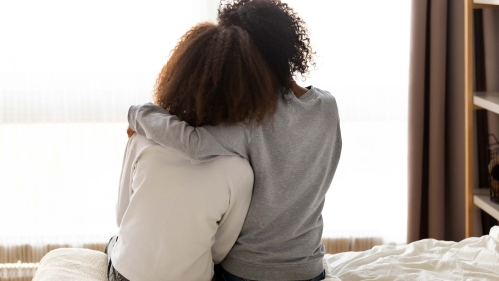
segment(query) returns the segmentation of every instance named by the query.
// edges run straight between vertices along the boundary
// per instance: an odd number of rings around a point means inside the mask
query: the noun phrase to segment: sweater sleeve
[[[122,219],[127,208],[129,204],[131,195],[131,175],[133,167],[134,160],[136,155],[135,140],[136,138],[133,136],[128,140],[123,159],[122,168],[119,185],[118,196],[116,207],[116,223],[119,228],[121,225]]]
[[[195,127],[191,126],[184,121],[180,121],[178,117],[170,114],[162,108],[151,103],[131,106],[128,113],[128,117],[129,127],[137,133],[144,136],[165,147],[175,150],[185,157],[197,161],[207,161],[217,157],[225,155],[238,155],[247,159],[247,134],[242,130],[236,126],[231,127],[226,130],[220,130],[217,126]]]
[[[238,238],[244,223],[251,202],[254,179],[254,173],[248,163],[238,174],[241,175],[238,185],[230,185],[230,197],[229,206],[223,217],[219,223],[219,227],[216,233],[214,242],[212,246],[212,257],[215,264],[221,263],[233,246]]]

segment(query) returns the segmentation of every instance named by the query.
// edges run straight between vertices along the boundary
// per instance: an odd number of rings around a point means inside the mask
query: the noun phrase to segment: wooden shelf
[[[490,199],[490,195],[488,194],[484,195],[476,194],[474,196],[474,204],[481,209],[496,219],[499,220],[499,204],[491,201]]]
[[[478,4],[495,5],[499,5],[499,0],[474,0],[473,2],[474,4]]]
[[[499,0],[474,0],[473,3],[473,7],[474,9],[491,8],[499,8]]]
[[[484,109],[486,109],[493,112],[497,114],[499,114],[499,92],[475,92],[474,95],[473,99],[474,105]]]

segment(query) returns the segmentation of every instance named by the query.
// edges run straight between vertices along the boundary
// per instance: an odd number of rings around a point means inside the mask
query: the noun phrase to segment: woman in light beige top
[[[253,171],[246,159],[238,156],[222,156],[204,161],[191,161],[172,149],[162,147],[140,135],[135,134],[129,140],[126,150],[120,184],[117,212],[118,235],[111,240],[107,250],[109,257],[109,279],[138,281],[159,280],[211,280],[214,264],[222,261],[234,244],[241,230],[250,203],[253,184]],[[172,53],[171,57],[159,75],[154,96],[155,103],[188,124],[193,126],[236,127],[257,124],[276,110],[278,88],[272,73],[246,31],[236,26],[224,27],[208,23],[196,26],[184,35]]]

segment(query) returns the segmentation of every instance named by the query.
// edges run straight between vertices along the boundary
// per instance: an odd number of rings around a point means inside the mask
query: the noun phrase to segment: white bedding
[[[478,238],[470,238],[457,242],[442,241],[431,239],[420,240],[403,246],[377,246],[370,250],[361,252],[349,252],[332,255],[326,255],[324,259],[328,281],[349,280],[499,280],[499,226],[494,226],[489,234]]]
[[[107,276],[107,255],[102,252],[87,249],[69,248],[62,248],[51,251],[43,257],[32,281],[108,281]]]
[[[404,246],[377,246],[370,250],[361,252],[349,252],[324,256],[324,264],[327,277],[324,281],[388,280],[499,280],[499,226],[492,228],[490,234],[477,238],[469,238],[458,242],[440,241],[432,239],[420,240]],[[33,281],[106,281],[107,260],[105,253],[84,249],[65,249],[52,250],[42,260]]]

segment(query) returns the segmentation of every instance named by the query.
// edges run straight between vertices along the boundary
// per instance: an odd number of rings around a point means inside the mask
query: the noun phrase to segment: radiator
[[[0,264],[34,263],[38,263],[42,258],[46,254],[52,250],[59,248],[66,248],[75,247],[74,245],[68,244],[48,244],[41,246],[34,246],[27,244],[20,245],[0,246]],[[75,248],[84,248],[101,251],[103,251],[108,243],[88,243],[83,245],[80,247]]]
[[[334,254],[342,252],[353,251],[363,251],[368,250],[377,245],[383,245],[383,239],[379,237],[367,237],[357,238],[351,237],[353,238],[323,238],[322,241],[325,247],[325,252],[328,254]]]
[[[22,245],[0,246],[0,281],[31,281],[38,267],[38,263],[43,257],[46,254],[52,250],[59,248],[67,248],[73,246],[69,244],[48,244],[41,246],[35,246],[24,244]],[[382,244],[382,239],[377,237],[369,237],[367,238],[323,238],[322,243],[324,244],[326,253],[332,254],[349,251],[362,251],[370,249],[374,246]],[[83,244],[82,248],[85,248],[99,251],[103,251],[108,243],[92,243],[90,244]]]
[[[23,263],[19,262],[15,263],[0,264],[0,281],[31,281],[38,267],[39,263]]]

